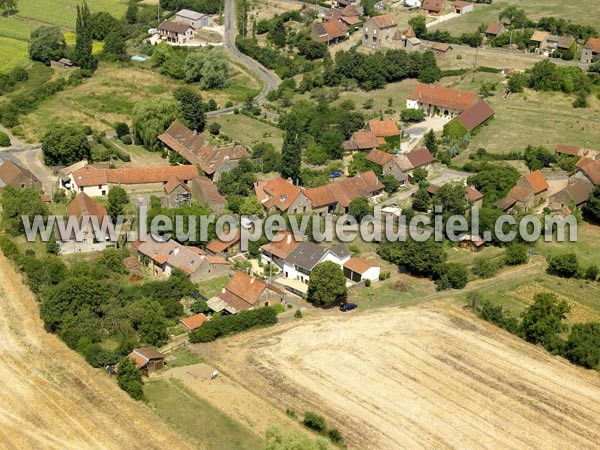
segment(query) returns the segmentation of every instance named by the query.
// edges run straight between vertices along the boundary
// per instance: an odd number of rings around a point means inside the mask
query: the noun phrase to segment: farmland
[[[498,21],[498,16],[501,11],[510,6],[516,6],[525,10],[528,17],[532,20],[538,20],[542,17],[546,17],[550,16],[559,17],[580,25],[589,25],[600,29],[600,15],[590,13],[591,4],[587,2],[565,2],[558,0],[529,0],[525,2],[518,0],[503,0],[498,2],[494,1],[491,5],[477,5],[475,11],[442,23],[432,28],[450,32],[457,35],[466,32],[476,31],[481,24],[487,24],[494,21]]]
[[[19,0],[18,7],[17,17],[27,19],[40,24],[46,24],[57,25],[63,28],[70,29],[74,29],[76,18],[76,8],[80,0]],[[121,17],[125,12],[127,5],[127,0],[88,0],[88,4],[92,12],[99,11],[107,11],[117,17]]]
[[[213,347],[213,355],[228,372],[255,390],[267,393],[282,408],[318,411],[340,428],[350,448],[449,448],[453,447],[488,448],[595,448],[600,434],[595,424],[600,420],[600,381],[596,373],[576,368],[566,362],[476,319],[460,308],[443,302],[403,309],[392,308],[365,314],[319,316],[272,330],[263,330],[228,340],[225,345]]]
[[[0,417],[2,446],[8,448],[46,448],[50,449],[69,448],[189,448],[169,431],[145,405],[135,402],[101,371],[91,368],[82,357],[71,350],[56,336],[46,333],[38,316],[38,307],[32,293],[21,284],[20,277],[0,254],[0,353],[2,361],[0,372],[3,382],[3,388],[0,394]],[[140,436],[146,437],[142,442]]]

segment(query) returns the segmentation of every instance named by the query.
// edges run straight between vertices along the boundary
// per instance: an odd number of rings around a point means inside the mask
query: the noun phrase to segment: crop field
[[[596,425],[600,419],[600,380],[597,373],[577,368],[567,362],[475,318],[468,311],[440,302],[421,307],[389,308],[375,312],[350,314],[334,313],[285,324],[274,329],[262,330],[227,340],[212,349],[222,368],[253,390],[267,395],[282,408],[319,412],[341,431],[349,448],[539,448],[552,449],[575,448],[596,449],[600,431]]]
[[[600,30],[600,15],[591,11],[597,8],[597,3],[593,0],[574,2],[566,2],[558,0],[503,0],[498,2],[494,1],[491,5],[476,5],[475,11],[442,23],[432,28],[450,32],[455,35],[466,32],[476,31],[479,25],[497,21],[500,12],[509,6],[513,5],[526,11],[528,18],[538,20],[542,17],[554,16],[563,18],[577,24],[593,26]]]
[[[84,448],[144,449],[149,448],[187,448],[143,403],[135,402],[104,373],[89,366],[80,355],[71,350],[56,336],[45,332],[34,296],[21,282],[19,277],[4,256],[0,255],[0,376],[2,380],[2,389],[0,393],[0,440],[3,448],[43,448],[47,449]]]
[[[18,7],[17,17],[29,19],[35,22],[56,25],[68,29],[74,29],[76,18],[76,8],[80,1],[78,0],[19,0]],[[114,16],[119,18],[124,14],[127,7],[127,0],[88,0],[88,4],[92,12],[101,11],[108,11]]]

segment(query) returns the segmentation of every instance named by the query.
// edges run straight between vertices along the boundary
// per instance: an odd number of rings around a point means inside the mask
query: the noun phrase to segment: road
[[[235,45],[235,40],[237,32],[236,28],[235,7],[235,0],[225,0],[225,9],[224,22],[225,26],[224,41],[224,48],[235,58],[260,77],[263,84],[263,90],[255,100],[256,103],[261,104],[266,100],[267,95],[278,87],[281,81],[278,77],[259,63],[238,50]],[[207,117],[214,117],[233,113],[235,107],[230,107],[212,111],[207,113]]]

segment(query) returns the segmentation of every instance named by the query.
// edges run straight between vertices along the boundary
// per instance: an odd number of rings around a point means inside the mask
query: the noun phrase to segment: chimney
[[[290,244],[291,243],[292,235],[290,234],[288,234],[287,239],[287,244]]]
[[[225,288],[222,288],[221,291],[222,295],[223,294],[226,292]]]
[[[253,277],[251,277],[250,280],[250,284],[254,283],[255,282],[255,278]]]
[[[179,247],[175,247],[173,251],[173,254],[176,255],[178,254],[180,249]]]

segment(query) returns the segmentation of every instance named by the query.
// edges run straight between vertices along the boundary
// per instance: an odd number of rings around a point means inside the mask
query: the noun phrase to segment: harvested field
[[[134,401],[103,373],[90,367],[80,356],[68,348],[59,338],[44,331],[33,296],[29,290],[21,284],[19,275],[15,273],[4,256],[0,255],[0,375],[3,384],[0,393],[0,440],[2,448],[80,449],[95,448],[109,449],[188,448],[159,421],[143,403]]]
[[[283,409],[292,408],[299,412],[314,410],[324,415],[331,425],[339,428],[350,448],[546,448],[596,448],[600,438],[600,380],[598,373],[577,368],[569,363],[471,316],[469,312],[445,303],[404,309],[391,308],[368,314],[321,314],[300,324],[291,322],[272,330],[262,330],[227,340],[204,348],[228,374],[255,391],[267,395]]]

